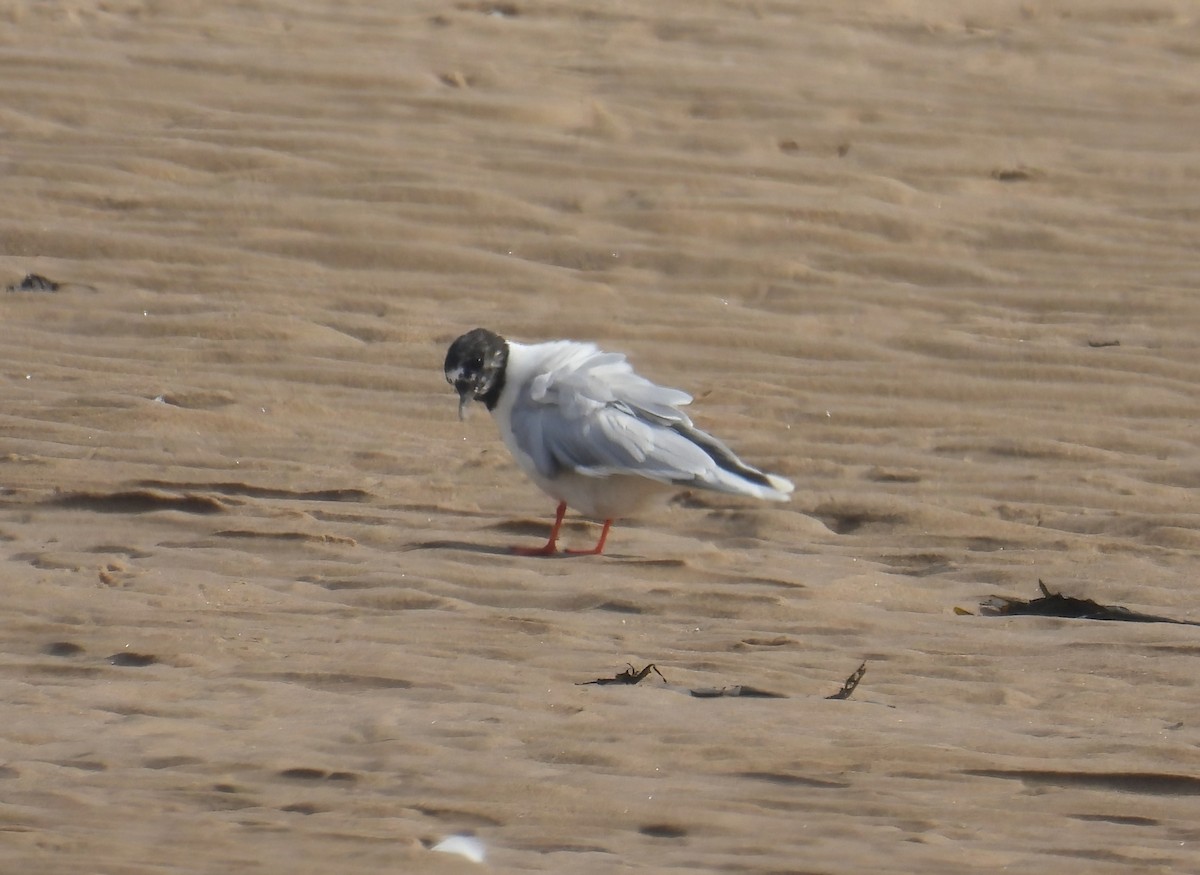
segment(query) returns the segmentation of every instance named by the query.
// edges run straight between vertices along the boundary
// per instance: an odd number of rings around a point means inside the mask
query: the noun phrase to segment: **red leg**
[[[587,550],[568,550],[565,552],[575,555],[601,555],[610,529],[613,521],[611,518],[604,522],[601,534],[597,544],[593,549]]]
[[[547,542],[543,547],[535,548],[519,547],[515,546],[511,548],[511,552],[524,556],[551,556],[557,553],[556,542],[567,507],[566,502],[560,502],[556,511],[556,516]]]

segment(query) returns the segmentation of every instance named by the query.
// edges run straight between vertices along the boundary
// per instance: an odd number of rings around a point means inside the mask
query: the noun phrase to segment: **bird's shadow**
[[[431,540],[410,544],[405,551],[434,549],[453,550],[478,554],[503,556],[514,555],[510,548],[491,546],[451,540]]]
[[[612,553],[605,553],[599,557],[587,553],[575,554],[563,551],[547,556],[530,556],[518,554],[512,547],[502,547],[442,539],[414,543],[405,548],[405,552],[416,550],[450,550],[481,555],[503,556],[536,561],[541,560],[581,560],[593,558],[620,560],[630,564],[665,567],[680,567],[686,565],[685,560],[672,558],[662,559],[647,559],[637,556]]]

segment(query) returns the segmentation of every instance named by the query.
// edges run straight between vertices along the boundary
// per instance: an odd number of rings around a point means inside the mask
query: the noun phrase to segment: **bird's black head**
[[[470,400],[481,400],[490,411],[494,408],[504,384],[508,352],[507,342],[497,334],[482,328],[477,328],[457,338],[450,346],[445,359],[444,369],[447,382],[453,385],[460,397],[459,414],[461,419]]]

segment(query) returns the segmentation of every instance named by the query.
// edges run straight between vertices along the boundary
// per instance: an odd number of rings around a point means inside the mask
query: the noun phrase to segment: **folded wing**
[[[685,392],[656,385],[634,373],[623,355],[599,352],[593,345],[567,343],[551,351],[540,375],[530,382],[515,401],[512,416],[513,436],[530,455],[540,474],[551,479],[566,470],[593,477],[634,475],[673,485],[698,487],[785,501],[793,485],[745,464],[722,442],[695,427],[681,408],[693,399]]]

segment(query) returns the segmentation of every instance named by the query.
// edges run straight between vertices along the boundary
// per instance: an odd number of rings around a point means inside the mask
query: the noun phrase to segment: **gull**
[[[519,467],[541,490],[559,502],[547,544],[538,548],[514,547],[512,552],[529,556],[555,556],[560,528],[568,507],[604,524],[595,548],[566,553],[601,555],[613,521],[633,513],[681,488],[698,488],[774,501],[788,501],[794,486],[790,481],[747,465],[718,439],[696,428],[680,408],[692,402],[691,396],[680,390],[659,386],[635,373],[623,354],[603,352],[594,344],[565,340],[528,344],[510,341],[487,329],[477,328],[457,338],[448,349],[444,366],[445,378],[459,394],[459,419],[463,419],[471,401],[481,401],[495,419],[501,438]]]

